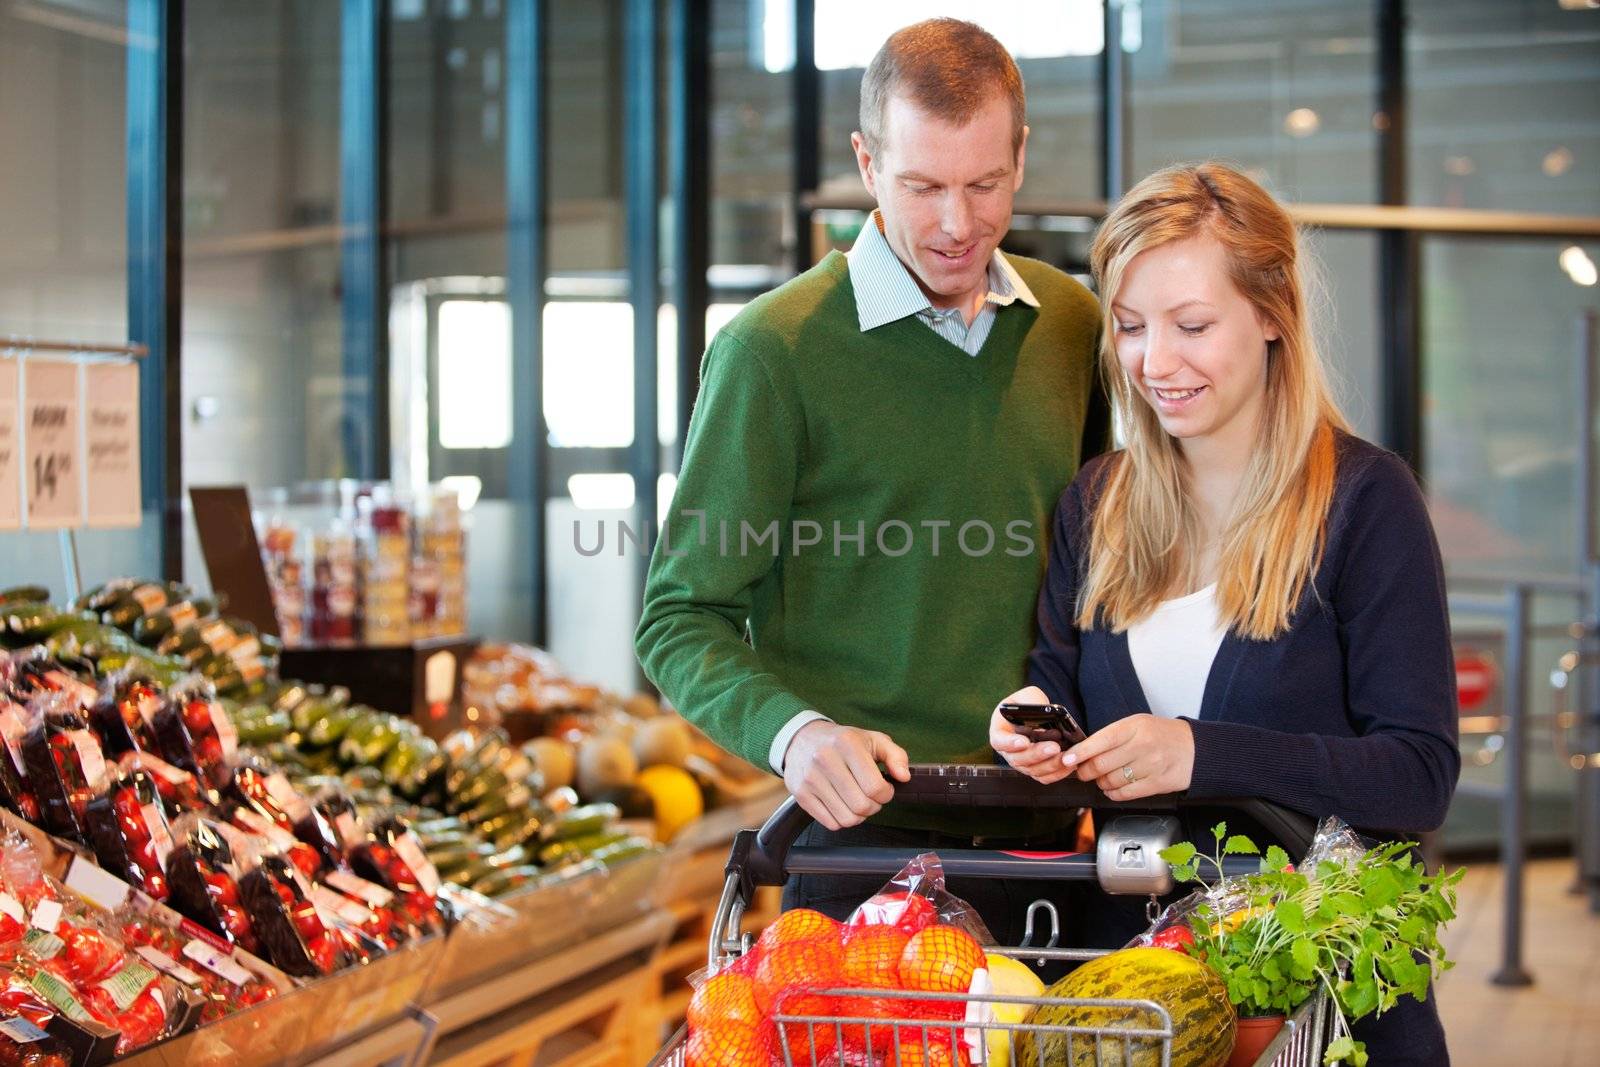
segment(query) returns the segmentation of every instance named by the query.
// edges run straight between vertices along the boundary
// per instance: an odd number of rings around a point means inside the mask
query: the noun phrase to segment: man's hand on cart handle
[[[1054,741],[1035,742],[1019,733],[1016,727],[1003,717],[997,704],[992,714],[989,732],[990,745],[1015,769],[1044,784],[1051,784],[1072,776],[1073,770],[1062,765],[1060,746]],[[1049,704],[1051,699],[1037,686],[1028,686],[1004,698],[1000,703]]]
[[[797,730],[784,757],[784,783],[801,807],[826,829],[836,830],[860,824],[894,798],[894,787],[879,769],[880,762],[894,780],[905,782],[910,780],[909,757],[887,734],[818,720]]]
[[[1138,713],[1115,721],[1068,750],[1058,764],[1085,782],[1095,781],[1111,801],[1129,801],[1155,795],[1185,792],[1191,785],[1195,753],[1193,731],[1186,720]]]

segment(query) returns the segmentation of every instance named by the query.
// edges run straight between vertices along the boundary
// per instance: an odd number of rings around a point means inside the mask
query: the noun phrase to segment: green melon
[[[1147,1009],[1087,1005],[1067,1002],[1092,999],[1149,1000],[1161,1005],[1169,1013],[1173,1029],[1170,1067],[1222,1067],[1230,1057],[1236,1038],[1236,1017],[1223,982],[1206,964],[1185,954],[1162,948],[1125,949],[1090,961],[1047,989],[1044,996],[1064,1003],[1038,1007],[1029,1021],[1033,1024],[1096,1029],[1160,1029],[1160,1018]],[[1017,1063],[1053,1067],[1096,1067],[1096,1043],[1093,1034],[1071,1034],[1063,1033],[1029,1033],[1020,1034],[1016,1043]],[[1103,1037],[1099,1063],[1130,1064],[1134,1067],[1161,1067],[1161,1039]]]

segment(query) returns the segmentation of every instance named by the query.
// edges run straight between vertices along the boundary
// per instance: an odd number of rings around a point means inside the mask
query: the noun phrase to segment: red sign
[[[1492,657],[1481,652],[1469,650],[1458,650],[1455,666],[1459,708],[1463,712],[1471,712],[1479,710],[1499,684],[1498,670]]]

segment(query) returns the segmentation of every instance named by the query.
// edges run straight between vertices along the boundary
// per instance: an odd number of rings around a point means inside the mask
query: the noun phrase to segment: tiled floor
[[[1594,1067],[1600,1063],[1600,916],[1589,912],[1584,898],[1568,894],[1574,868],[1570,859],[1530,863],[1527,873],[1524,966],[1534,978],[1533,986],[1512,990],[1490,984],[1489,976],[1499,969],[1503,875],[1499,866],[1473,865],[1460,886],[1458,917],[1445,934],[1446,949],[1457,964],[1438,984],[1437,995],[1455,1067]]]

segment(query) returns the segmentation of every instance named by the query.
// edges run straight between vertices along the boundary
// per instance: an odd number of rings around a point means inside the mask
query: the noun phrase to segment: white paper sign
[[[80,435],[78,398],[79,368],[73,364],[29,359],[23,373],[23,416],[22,431],[27,525],[32,528],[61,528],[82,525],[82,466],[79,455]]]
[[[139,416],[139,368],[135,362],[89,364],[84,367],[85,480],[87,489],[87,524],[91,527],[135,527],[141,525],[141,502]]]
[[[2,359],[0,363],[0,530],[15,530],[21,525],[21,467],[18,428],[18,363],[13,359]]]

